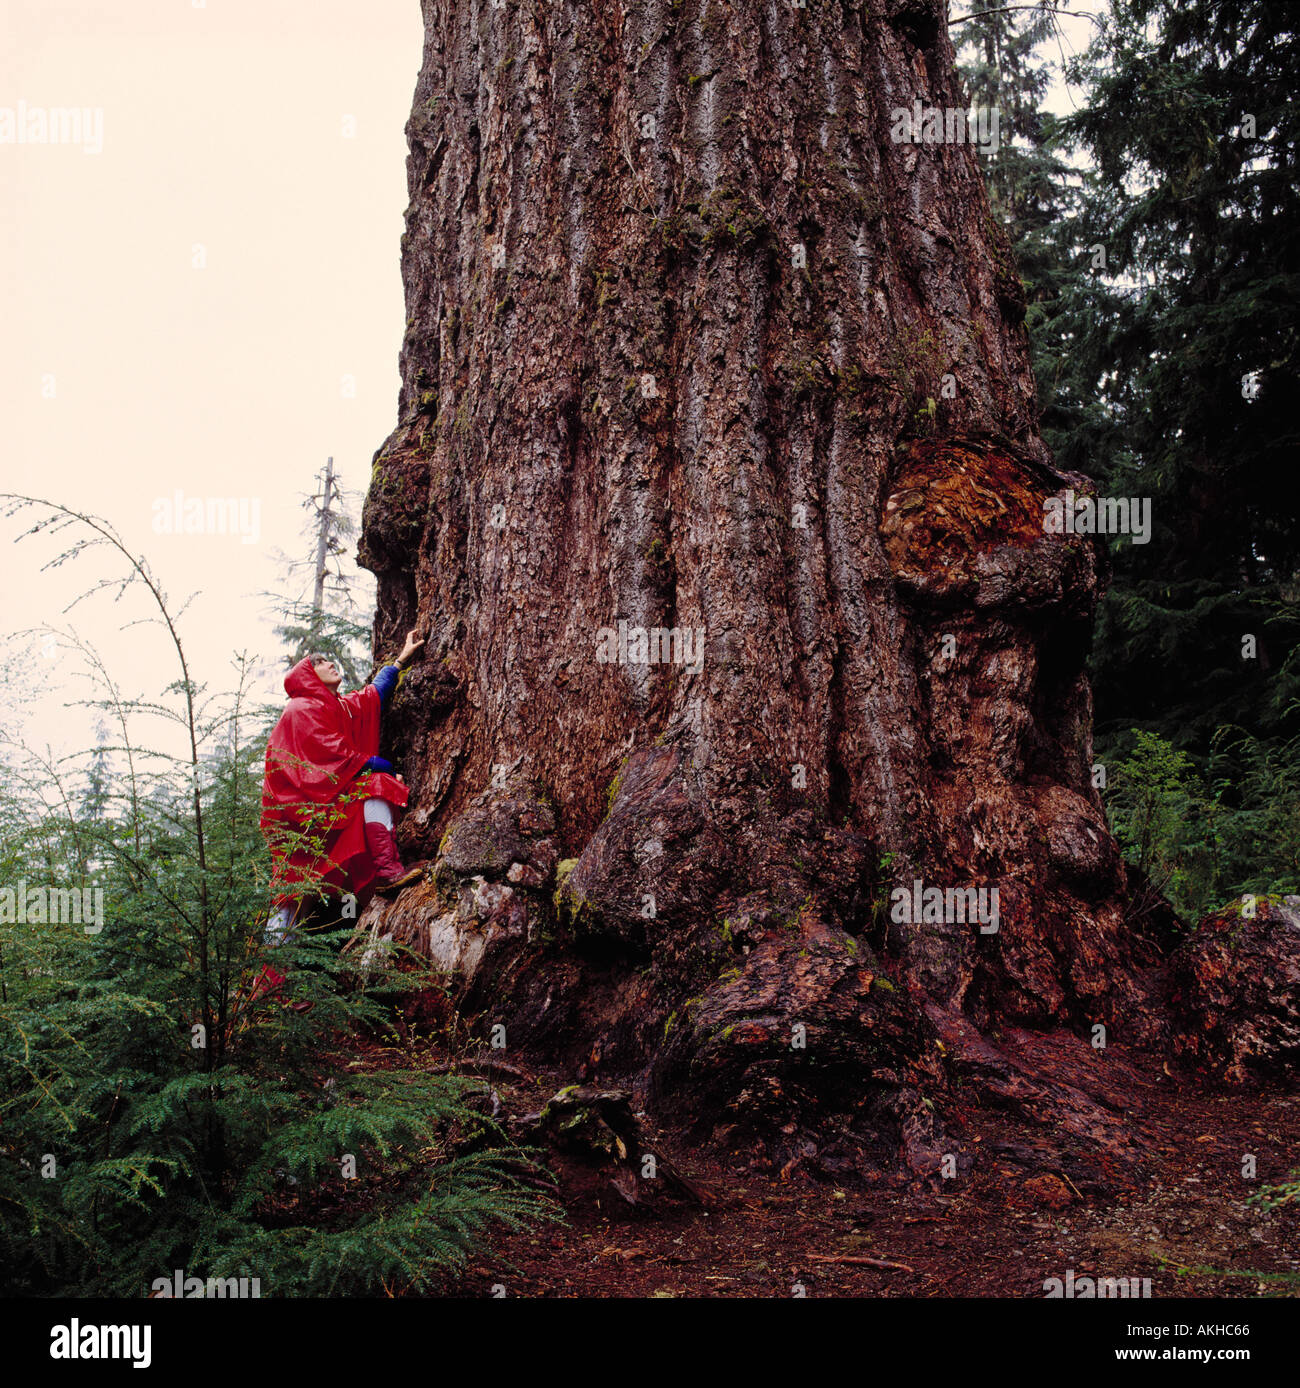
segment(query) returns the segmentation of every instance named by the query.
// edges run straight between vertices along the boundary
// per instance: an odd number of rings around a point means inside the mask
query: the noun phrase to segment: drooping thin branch
[[[1079,11],[1059,10],[1051,6],[1039,4],[1017,4],[975,12],[961,16],[955,16],[947,20],[948,27],[973,20],[1014,11],[1035,11],[1042,14],[1060,17],[1078,17],[1087,19],[1102,28],[1103,20],[1089,12]]]
[[[144,558],[133,553],[108,521],[47,499],[12,493],[0,493],[0,501],[8,502],[13,511],[33,507],[43,507],[55,514],[45,521],[38,521],[26,535],[53,527],[56,532],[66,524],[80,523],[99,537],[98,541],[78,541],[46,567],[56,567],[96,543],[108,544],[125,559],[132,572],[147,588],[167,630],[180,666],[186,711],[185,722],[189,738],[191,790],[195,821],[196,853],[199,871],[200,921],[198,936],[203,1019],[209,1036],[215,1031],[208,987],[210,914],[206,846],[200,788],[197,726],[193,683],[181,639],[164,593]],[[106,586],[117,586],[119,598],[130,581],[129,576],[119,584],[106,582],[96,585],[92,592]],[[204,1055],[211,1059],[210,1048]]]

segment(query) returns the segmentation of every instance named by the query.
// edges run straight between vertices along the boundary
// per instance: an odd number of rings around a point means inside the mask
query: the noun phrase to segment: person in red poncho
[[[394,813],[407,804],[408,790],[379,753],[380,718],[407,665],[419,654],[425,644],[411,630],[396,663],[382,668],[371,684],[356,692],[340,696],[341,673],[326,655],[309,655],[297,663],[283,681],[291,700],[269,738],[260,824],[271,848],[276,911],[267,925],[267,942],[278,943],[288,935],[303,899],[324,889],[361,896],[370,889],[386,894],[420,878],[421,870],[403,868],[393,838]]]

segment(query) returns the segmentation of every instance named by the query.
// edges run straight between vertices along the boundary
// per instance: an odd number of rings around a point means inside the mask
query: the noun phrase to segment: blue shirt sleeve
[[[368,771],[377,771],[392,774],[393,770],[392,764],[384,758],[379,756],[373,756],[365,764],[363,770]]]
[[[380,694],[381,704],[381,710],[386,708],[391,697],[399,682],[400,672],[396,665],[389,665],[382,668],[373,680],[373,684]]]

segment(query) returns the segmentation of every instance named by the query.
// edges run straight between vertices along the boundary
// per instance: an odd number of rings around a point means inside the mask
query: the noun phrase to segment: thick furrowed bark
[[[362,553],[380,579],[379,638],[427,625],[431,652],[395,706],[398,748],[415,791],[407,845],[440,860],[438,883],[379,912],[427,949],[436,931],[477,999],[509,1014],[523,1040],[596,1060],[590,1073],[651,1074],[664,1101],[730,1106],[772,1126],[836,1093],[868,1124],[892,1123],[919,1170],[937,1149],[917,1096],[943,1082],[934,1029],[919,1004],[989,1024],[1120,1028],[1130,1042],[1147,1037],[1122,934],[1123,872],[1090,778],[1090,698],[1081,669],[1101,576],[1086,540],[1044,534],[1042,500],[1084,479],[1054,472],[1037,435],[1020,291],[969,145],[895,142],[896,108],[962,108],[941,11],[928,4],[687,0],[641,5],[425,0],[426,47],[412,115],[401,423],[377,456]],[[925,885],[1000,892],[996,932],[970,921],[891,921],[889,890]],[[671,632],[662,664],[638,661],[637,630]],[[449,841],[478,844],[447,863]]]

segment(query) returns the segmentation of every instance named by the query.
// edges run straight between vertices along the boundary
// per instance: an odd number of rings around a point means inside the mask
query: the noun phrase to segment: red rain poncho
[[[288,905],[316,884],[361,895],[375,878],[375,869],[365,843],[363,801],[375,795],[400,808],[407,804],[407,787],[383,771],[358,775],[371,757],[378,755],[381,708],[380,692],[372,685],[340,697],[321,681],[309,658],[302,659],[287,675],[283,684],[291,699],[268,741],[260,825],[271,846],[275,905]],[[311,844],[297,836],[310,834]]]

